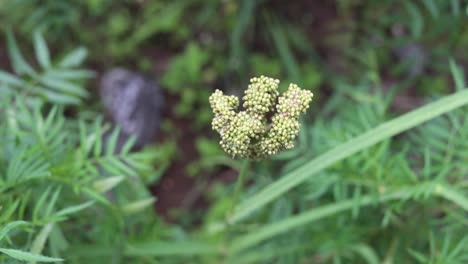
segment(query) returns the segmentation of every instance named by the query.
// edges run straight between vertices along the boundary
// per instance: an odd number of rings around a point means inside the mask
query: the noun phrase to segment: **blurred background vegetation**
[[[234,204],[234,182],[242,163],[226,156],[218,145],[219,138],[210,128],[212,115],[207,98],[216,89],[240,96],[252,76],[267,75],[281,80],[283,90],[290,81],[314,92],[314,99],[303,126],[296,148],[250,166],[241,200],[256,193],[263,187],[324,152],[396,116],[419,107],[428,101],[464,88],[464,69],[468,63],[468,2],[461,0],[329,0],[325,1],[235,0],[66,0],[0,0],[0,83],[11,88],[0,90],[2,99],[1,112],[18,108],[20,126],[13,131],[6,114],[2,119],[4,147],[0,166],[6,175],[14,175],[8,167],[16,157],[21,164],[29,159],[28,168],[35,173],[44,168],[32,162],[42,155],[28,151],[37,135],[68,131],[61,144],[55,136],[38,142],[50,146],[50,158],[65,154],[83,161],[79,176],[70,176],[69,182],[51,181],[49,175],[72,175],[78,170],[67,161],[52,163],[50,173],[20,188],[4,179],[0,195],[0,248],[12,248],[23,252],[1,251],[0,263],[13,263],[13,258],[40,261],[24,252],[65,259],[67,263],[468,263],[468,216],[466,211],[434,197],[413,201],[401,200],[342,213],[293,230],[253,246],[236,256],[228,248],[236,235],[254,232],[263,224],[272,223],[312,208],[377,192],[381,189],[412,185],[419,181],[439,180],[456,187],[460,194],[468,195],[468,111],[464,108],[359,153],[324,170],[254,215],[249,221],[220,232],[209,231],[213,225],[223,220]],[[146,74],[157,81],[165,97],[162,125],[152,144],[135,152],[125,149],[118,155],[100,159],[106,144],[111,154],[116,143],[84,140],[91,130],[97,138],[107,126],[97,115],[106,115],[99,98],[99,78],[112,67],[122,67]],[[106,187],[91,190],[87,186],[98,182],[119,190],[105,196]],[[114,181],[103,182],[100,166],[105,168]],[[27,155],[13,155],[24,142]],[[83,154],[73,154],[73,146],[81,146]],[[98,162],[85,161],[91,151]],[[16,145],[6,146],[14,133]],[[41,209],[50,199],[49,209]]]

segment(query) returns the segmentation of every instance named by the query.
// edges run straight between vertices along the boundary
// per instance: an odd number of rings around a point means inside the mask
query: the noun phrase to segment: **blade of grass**
[[[34,34],[34,46],[37,60],[41,66],[42,68],[47,69],[51,66],[51,62],[49,50],[45,41],[42,35],[38,30]]]
[[[258,243],[270,238],[298,227],[347,210],[352,210],[355,206],[356,201],[353,197],[336,203],[315,208],[305,212],[264,226],[254,232],[249,233],[235,240],[230,248],[230,253],[234,255],[242,251],[250,248]],[[393,200],[402,199],[407,199],[416,195],[420,190],[420,186],[415,186],[401,189],[393,192],[389,192],[379,197],[373,194],[367,195],[360,198],[359,205],[361,207]],[[428,195],[434,195],[439,196],[455,204],[468,212],[468,199],[448,186],[437,184]]]
[[[451,73],[454,80],[456,89],[457,91],[461,90],[465,88],[465,83],[463,70],[461,69],[453,59],[452,58],[449,62]]]
[[[251,233],[249,233],[233,241],[230,251],[231,254],[236,254],[257,244],[267,239],[305,224],[310,224],[310,223],[321,219],[347,210],[351,210],[355,205],[355,198],[349,199],[316,208],[301,214],[287,218],[283,220],[269,224]],[[383,195],[380,198],[375,195],[369,195],[361,197],[360,202],[361,207],[373,204],[407,197],[409,192],[407,188],[401,190]]]
[[[19,226],[24,225],[28,224],[27,223],[26,221],[15,221],[8,223],[8,224],[0,229],[0,242],[8,233],[8,232],[14,229]]]
[[[45,245],[51,231],[53,227],[53,223],[47,223],[41,230],[34,240],[31,249],[31,253],[33,254],[40,255]],[[31,261],[30,264],[36,264],[36,261]]]
[[[233,213],[228,219],[228,223],[231,224],[238,222],[248,216],[253,212],[279,197],[286,192],[302,183],[315,174],[340,161],[354,154],[375,144],[421,124],[435,117],[439,116],[464,105],[468,104],[468,90],[463,90],[426,105],[380,125],[371,130],[360,135],[330,150],[311,161],[298,168],[272,183],[256,194],[245,200],[238,206],[234,209]]]
[[[9,256],[15,259],[23,261],[28,261],[49,262],[61,262],[64,260],[60,258],[56,258],[40,255],[34,254],[32,253],[14,249],[0,248],[0,252]]]
[[[435,194],[439,196],[449,201],[450,201],[464,209],[466,211],[468,211],[468,200],[465,196],[449,186],[445,185],[437,185],[435,188]]]
[[[8,53],[10,57],[14,71],[18,74],[30,74],[30,75],[34,74],[34,71],[32,67],[27,63],[19,49],[17,42],[12,32],[11,31],[7,31],[6,40],[7,38],[7,45]]]

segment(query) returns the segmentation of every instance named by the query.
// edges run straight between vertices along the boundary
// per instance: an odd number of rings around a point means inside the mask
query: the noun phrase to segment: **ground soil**
[[[204,195],[213,184],[217,182],[229,183],[236,179],[237,173],[233,170],[226,167],[222,167],[209,171],[205,171],[195,177],[188,174],[187,167],[193,162],[197,161],[199,155],[195,146],[195,139],[204,133],[195,132],[190,121],[186,119],[181,119],[174,116],[171,110],[167,112],[165,118],[171,120],[174,126],[181,132],[177,137],[177,143],[178,153],[171,165],[163,175],[159,182],[150,189],[157,199],[155,205],[155,209],[159,216],[170,222],[176,221],[174,212],[179,209],[190,212],[194,210],[201,211],[208,207],[209,202]],[[161,135],[158,140],[162,142],[167,135]],[[169,108],[175,105],[171,104]]]
[[[158,215],[170,222],[176,222],[175,211],[180,209],[186,211],[203,210],[208,207],[209,203],[203,194],[211,187],[213,183],[221,181],[226,183],[234,180],[237,174],[234,170],[224,167],[216,168],[215,170],[205,171],[195,177],[188,174],[187,167],[193,162],[199,160],[199,154],[196,149],[195,142],[196,138],[202,136],[209,137],[213,136],[212,131],[208,128],[196,131],[190,119],[178,117],[174,112],[174,107],[178,104],[179,97],[165,93],[165,108],[163,112],[163,120],[170,120],[173,127],[178,131],[170,135],[162,133],[158,136],[157,141],[162,143],[166,139],[176,136],[177,152],[175,159],[170,166],[165,172],[158,183],[151,187],[151,191],[157,199],[155,205],[155,209]],[[161,76],[167,68],[169,62],[172,56],[171,53],[158,50],[148,50],[147,55],[154,61],[153,72],[153,76]],[[204,190],[200,190],[200,186],[203,186]]]

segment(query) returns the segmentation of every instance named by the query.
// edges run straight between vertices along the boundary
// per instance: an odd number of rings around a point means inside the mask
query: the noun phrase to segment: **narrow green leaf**
[[[56,122],[60,122],[59,128],[60,127],[62,127],[64,120],[64,119],[55,118],[57,117],[57,113],[59,109],[56,105],[52,107],[47,115],[47,116],[44,123],[44,128],[48,130],[54,123],[54,126]]]
[[[50,249],[51,254],[56,256],[60,255],[59,252],[63,252],[64,251],[70,247],[70,244],[65,237],[64,233],[59,225],[54,225],[54,226],[51,231],[49,236],[48,245]],[[68,253],[67,256],[68,258]]]
[[[16,39],[11,31],[7,31],[7,43],[8,53],[11,60],[14,71],[18,74],[30,74],[30,75],[34,74],[34,71],[32,67],[27,63],[19,49],[17,45]]]
[[[43,212],[43,208],[45,207],[46,200],[48,199],[51,192],[52,191],[50,186],[44,191],[43,191],[40,197],[37,201],[34,207],[33,213],[32,215],[32,219],[35,220],[39,219],[41,216],[41,212]]]
[[[128,176],[135,176],[139,174],[134,170],[134,169],[130,167],[121,160],[119,158],[111,156],[109,156],[104,159],[101,160],[100,165],[107,169],[110,172],[114,174],[122,174]]]
[[[423,17],[417,5],[414,3],[410,1],[407,1],[403,2],[410,16],[411,20],[411,21],[408,26],[412,27],[411,28],[412,33],[413,37],[417,39],[421,37],[424,27],[424,22]]]
[[[1,212],[3,212],[0,215],[0,222],[8,222],[8,221],[10,218],[16,211],[20,203],[20,199],[14,201],[14,202],[4,206],[5,207],[0,207]],[[1,234],[0,236],[0,241],[1,239]],[[20,217],[19,219],[21,219]]]
[[[84,47],[79,47],[66,55],[60,62],[58,66],[68,68],[79,66],[82,62],[83,63],[85,59],[87,56],[87,51]]]
[[[409,248],[410,249],[407,249],[409,254],[413,257],[420,263],[428,263],[428,258],[423,254],[419,252]]]
[[[86,188],[82,190],[84,191],[83,192],[92,198],[96,201],[106,206],[111,207],[113,206],[111,202],[104,196],[94,190],[95,189]]]
[[[462,90],[466,88],[463,71],[460,68],[453,59],[451,59],[449,65],[450,63],[450,68],[455,84],[456,88],[458,91]]]
[[[7,72],[3,71],[0,70],[0,83],[4,83],[8,85],[15,86],[23,86],[24,84],[23,80],[22,80],[16,76]]]
[[[57,216],[64,216],[75,213],[79,211],[83,210],[89,207],[94,204],[94,201],[88,201],[88,202],[73,206],[68,207],[61,210],[56,213]]]
[[[25,261],[47,262],[60,262],[64,260],[60,258],[54,258],[36,254],[14,249],[0,248],[0,252],[1,252],[9,256],[18,260]]]
[[[45,41],[42,35],[38,30],[34,34],[34,45],[36,56],[37,59],[40,65],[45,69],[49,68],[51,63],[50,58],[49,50]]]
[[[468,212],[468,198],[466,197],[462,194],[451,187],[446,185],[442,185],[440,184],[435,186],[434,191],[436,194],[450,201],[464,209],[464,210]]]
[[[40,93],[50,101],[58,104],[67,105],[78,105],[81,103],[81,99],[75,96],[69,95],[59,92],[51,91],[51,90],[40,87],[36,87],[36,89],[38,89]]]
[[[460,4],[460,0],[451,0],[451,4],[452,14],[456,16],[458,16],[460,14],[461,10]],[[468,11],[468,7],[467,5],[467,9]]]
[[[31,253],[36,254],[40,254],[42,251],[49,235],[53,227],[53,223],[48,223],[43,227],[38,235],[37,235],[32,244],[31,251]],[[33,261],[32,260],[31,264],[35,264],[37,262]]]
[[[55,205],[58,199],[61,192],[61,188],[59,186],[56,190],[48,200],[47,202],[47,206],[45,210],[42,210],[43,216],[51,216],[54,210]]]
[[[305,164],[272,183],[251,197],[242,202],[239,206],[236,207],[232,215],[228,219],[229,223],[235,223],[245,218],[257,209],[261,208],[286,192],[304,182],[317,173],[346,158],[377,143],[389,138],[423,123],[433,118],[468,104],[468,90],[463,90],[438,100],[425,106],[419,108],[392,120],[386,122],[369,131],[362,134],[330,150],[311,161]]]
[[[435,0],[424,0],[423,2],[431,14],[433,18],[438,18],[440,14],[439,13],[439,9],[438,11],[437,4],[433,1]]]
[[[96,181],[93,185],[93,187],[96,191],[100,193],[104,193],[112,189],[124,180],[126,178],[123,176],[112,176],[114,177],[110,177],[100,180]]]
[[[82,80],[91,78],[95,76],[94,72],[88,70],[84,70],[60,69],[51,69],[46,73],[45,77],[46,79],[48,75],[55,79],[70,80]]]
[[[352,247],[352,249],[360,255],[361,255],[363,259],[365,259],[367,263],[372,264],[377,264],[381,263],[377,254],[372,248],[367,245],[363,244],[359,244]]]
[[[454,258],[459,255],[464,253],[464,249],[465,249],[465,253],[468,243],[468,236],[466,236],[458,242],[456,246],[451,249],[451,251],[448,256],[448,259],[450,259]]]
[[[120,134],[120,127],[118,127],[114,129],[109,137],[108,136],[106,143],[105,141],[106,149],[106,155],[109,156],[113,155],[114,154],[118,143],[118,139]]]
[[[126,205],[121,210],[127,214],[131,214],[136,213],[142,211],[153,204],[156,200],[154,197],[150,197],[150,198],[143,199],[135,202],[130,203]]]
[[[134,146],[137,139],[137,136],[134,134],[132,134],[128,139],[123,146],[121,151],[120,153],[121,155],[125,155],[128,154],[132,147]]]
[[[82,97],[86,97],[88,94],[86,90],[78,85],[64,80],[58,79],[54,79],[49,76],[48,75],[48,79],[45,75],[44,77],[40,79],[41,83],[45,86],[49,88],[51,88],[61,93],[68,93],[77,96]]]
[[[12,230],[22,225],[26,225],[28,223],[25,221],[15,221],[8,223],[8,224],[0,229],[0,241]]]
[[[95,123],[94,124],[94,129],[95,133],[93,135],[95,136],[94,141],[93,155],[94,157],[98,157],[101,155],[102,151],[102,136],[104,133],[103,131],[101,119],[97,119]]]

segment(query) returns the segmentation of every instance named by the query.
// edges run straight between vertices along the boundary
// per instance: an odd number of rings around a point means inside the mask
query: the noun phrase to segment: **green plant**
[[[251,79],[251,83],[245,93],[243,105],[245,111],[236,112],[240,102],[236,96],[226,96],[218,89],[211,95],[209,100],[214,112],[215,116],[212,123],[213,129],[217,131],[221,137],[220,143],[223,149],[234,158],[238,157],[250,159],[261,159],[276,154],[285,149],[290,149],[294,147],[294,140],[299,132],[299,115],[307,110],[313,95],[310,91],[300,89],[296,84],[290,84],[289,88],[282,96],[278,98],[279,93],[278,88],[279,80],[272,79],[261,75],[260,77]],[[271,125],[268,121],[267,115],[274,113],[271,119]]]
[[[26,35],[29,35],[33,32],[38,30],[45,31],[49,31],[54,33],[54,39],[58,39],[58,37],[66,35],[72,26],[78,24],[80,21],[80,13],[77,4],[73,1],[69,1],[65,2],[32,0],[31,1],[3,0],[0,9],[0,13],[2,16],[2,26],[10,27],[14,25],[20,31]],[[20,10],[23,12],[12,12],[12,10]]]
[[[180,95],[180,100],[175,107],[175,114],[182,117],[188,117],[195,107],[199,109],[199,114],[196,120],[198,127],[203,124],[208,122],[210,113],[206,102],[206,98],[209,94],[209,90],[200,88],[206,83],[203,79],[204,73],[204,67],[210,58],[209,53],[203,49],[196,43],[189,43],[183,52],[183,53],[172,59],[168,69],[161,81],[164,88],[174,95]]]
[[[282,170],[260,168],[250,167],[244,163],[233,195],[226,195],[225,190],[219,193],[219,202],[213,207],[204,232],[196,234],[190,241],[199,246],[173,251],[184,243],[175,241],[167,250],[166,259],[184,263],[181,254],[190,254],[196,263],[265,263],[281,260],[287,263],[296,263],[309,260],[313,263],[343,262],[356,263],[377,263],[388,260],[403,263],[432,260],[462,263],[468,259],[466,244],[466,227],[460,220],[468,208],[468,199],[466,195],[466,155],[451,146],[455,137],[466,144],[466,106],[468,102],[468,93],[460,74],[455,74],[460,91],[386,122],[389,99],[379,94],[371,95],[364,89],[352,92],[357,103],[336,95],[338,112],[333,119],[319,118],[312,126],[302,129],[311,134],[299,136],[299,148],[281,153],[276,159],[281,159],[281,155],[292,155],[291,151],[301,151],[304,159],[288,159]],[[159,245],[150,241],[134,246],[133,251],[161,258],[165,253],[151,251]],[[434,148],[420,148],[420,139]],[[420,125],[432,119],[427,125],[438,127],[429,129]],[[429,251],[426,241],[429,235],[432,247]],[[312,141],[303,146],[304,137]],[[239,197],[242,201],[231,210]],[[255,184],[241,186],[249,180]],[[403,132],[407,132],[397,138],[393,137]],[[415,135],[418,141],[410,140]],[[313,158],[309,155],[322,154]],[[419,126],[418,130],[408,130]]]
[[[461,0],[370,1],[292,1],[285,5],[281,1],[241,0],[112,1],[108,0],[65,1],[7,0],[0,4],[0,27],[16,32],[6,36],[12,61],[0,75],[0,263],[17,263],[20,258],[39,261],[63,260],[68,263],[236,263],[337,263],[429,263],[438,264],[467,263],[467,149],[468,143],[467,95],[462,66],[466,66],[468,35],[466,6]],[[59,65],[62,53],[78,41],[88,48],[92,67],[98,72],[116,64],[143,68],[150,73],[162,73],[160,85],[170,93],[168,102],[173,114],[169,114],[167,134],[193,141],[199,155],[176,140],[136,152],[105,154],[118,132],[95,117],[99,114],[87,104],[94,99],[84,87],[91,72],[72,79],[62,75],[58,80],[68,84],[51,86],[41,80],[51,72],[65,70]],[[249,78],[265,73],[312,91],[316,99],[301,124],[292,149],[286,149],[255,163],[226,156],[208,126],[212,117],[207,98],[216,89],[239,97]],[[162,174],[164,184],[185,184],[173,172],[163,174],[171,155],[198,159],[188,167],[197,182],[187,195],[198,194],[202,205],[178,208],[181,217],[166,224],[148,208],[154,199],[143,185],[156,183]],[[34,38],[36,61],[23,42],[36,30],[47,36],[52,56],[38,32]],[[195,123],[194,138],[183,122]],[[237,145],[258,146],[258,140],[252,137],[250,143]],[[85,165],[86,169],[69,167],[76,162]],[[98,141],[104,131],[114,136]],[[83,94],[67,90],[70,83]],[[67,70],[82,71],[78,64]],[[11,55],[15,48],[23,59]],[[84,58],[84,48],[75,56]],[[131,214],[141,206],[148,209]],[[237,143],[225,136],[228,144]],[[281,86],[277,89],[283,93],[287,87]],[[88,155],[83,155],[81,149],[88,149]],[[229,98],[219,94],[218,100]]]
[[[307,153],[302,153],[304,160],[291,160],[282,176],[261,190],[256,186],[252,187],[252,197],[242,201],[228,217],[225,225],[211,225],[212,231],[228,229],[247,221],[246,226],[261,221],[269,221],[277,208],[295,208],[304,212],[294,215],[291,211],[279,212],[279,219],[245,234],[234,240],[230,248],[234,254],[233,262],[244,260],[249,263],[267,259],[269,255],[277,260],[281,254],[290,255],[305,253],[306,248],[301,246],[305,239],[311,242],[319,259],[350,259],[353,254],[361,255],[369,264],[380,260],[379,255],[386,254],[388,259],[403,260],[412,255],[421,261],[425,259],[443,260],[435,255],[426,256],[416,253],[411,248],[405,257],[405,249],[416,247],[425,247],[417,242],[426,240],[428,233],[423,232],[428,229],[440,234],[442,242],[445,246],[443,255],[455,263],[462,263],[467,260],[465,240],[465,234],[457,233],[465,229],[454,217],[468,209],[464,176],[468,168],[458,161],[467,159],[462,151],[463,147],[454,148],[452,144],[465,144],[467,92],[461,75],[453,71],[459,92],[397,118],[370,129],[381,121],[385,103],[377,96],[354,111],[350,112],[349,105],[340,105],[341,110],[337,118],[326,123],[319,122],[311,135],[314,140],[306,150],[323,149],[328,142],[332,149],[311,160]],[[421,217],[421,221],[428,221],[428,226],[412,227],[411,238],[401,234],[393,235],[394,242],[405,245],[385,253],[388,248],[397,246],[386,241],[380,241],[379,237],[369,237],[371,245],[362,244],[355,248],[349,244],[358,237],[364,240],[369,231],[352,235],[354,231],[353,222],[358,226],[364,221],[375,224],[375,232],[387,237],[386,229],[402,229],[398,221],[416,221],[415,217]],[[448,118],[439,118],[418,130],[409,134],[415,136],[416,142],[399,142],[388,138],[448,111]],[[440,222],[430,212],[417,214],[418,203],[423,207],[430,203],[433,210],[445,212],[443,229],[435,231],[433,224]],[[296,246],[291,240],[291,234],[295,234],[295,230],[302,234],[310,234],[310,239],[300,235]],[[376,206],[382,217],[373,217],[365,211],[376,212],[363,206]],[[290,250],[281,251],[282,240],[289,241]],[[326,218],[338,226],[329,226],[320,219]],[[344,220],[351,225],[348,229],[340,225]],[[332,230],[338,231],[342,234],[331,238]],[[416,159],[412,150],[422,150]],[[331,201],[330,205],[320,205],[321,201]],[[329,228],[321,231],[309,223],[315,223],[319,228]],[[307,210],[307,203],[318,204]],[[423,175],[417,175],[417,171],[421,166]],[[409,212],[413,212],[413,218],[407,219]],[[349,117],[351,121],[346,123],[344,117]],[[379,145],[372,147],[375,143],[383,140]],[[287,194],[294,187],[294,193]],[[409,199],[417,203],[408,203]],[[357,122],[357,117],[364,122]],[[351,214],[342,213],[349,210]],[[343,144],[335,143],[344,140]],[[329,241],[323,241],[325,236]],[[288,232],[286,236],[280,234]],[[258,252],[262,247],[264,251]],[[426,147],[421,147],[420,142]]]
[[[148,154],[129,152],[132,143],[130,140],[119,153],[113,153],[117,142],[118,129],[114,130],[108,142],[102,142],[102,134],[105,128],[99,120],[91,124],[83,119],[75,121],[66,119],[61,108],[55,105],[44,117],[42,108],[35,106],[28,106],[23,97],[15,96],[10,98],[2,98],[1,108],[6,110],[1,112],[1,137],[2,146],[0,163],[1,217],[3,238],[0,243],[4,246],[10,244],[16,248],[12,251],[6,248],[3,253],[20,260],[43,261],[40,254],[63,258],[66,249],[87,240],[113,243],[112,238],[130,226],[124,226],[126,216],[140,211],[151,204],[154,199],[149,197],[137,177],[141,171],[148,170],[147,164]],[[89,233],[80,237],[67,235],[68,230],[80,229],[91,228]],[[116,223],[105,228],[99,227],[99,223]],[[121,187],[117,187],[123,180],[131,183]],[[100,237],[107,232],[116,232]],[[49,246],[45,248],[46,240]]]
[[[47,45],[41,34],[37,31],[34,35],[34,48],[37,61],[41,69],[36,70],[29,64],[20,51],[16,41],[12,33],[8,31],[7,35],[8,53],[14,70],[14,74],[0,70],[0,81],[3,85],[4,92],[13,93],[16,89],[22,94],[32,98],[33,95],[51,102],[65,105],[72,104],[76,105],[81,103],[88,93],[83,87],[85,81],[94,75],[91,71],[78,68],[86,58],[87,52],[85,48],[78,48],[66,54],[62,59],[55,61],[52,60]]]
[[[134,139],[130,139],[120,152],[115,152],[119,133],[118,128],[112,130],[108,139],[104,141],[103,134],[111,128],[102,122],[102,118],[89,119],[80,115],[76,118],[66,117],[63,104],[71,103],[80,104],[79,97],[69,96],[66,83],[57,81],[56,75],[73,80],[77,77],[88,76],[88,71],[77,71],[73,69],[52,68],[44,42],[38,33],[35,37],[36,45],[36,55],[40,64],[48,71],[43,75],[37,75],[18,52],[10,34],[10,52],[17,75],[2,72],[0,76],[0,140],[0,253],[0,263],[11,263],[12,259],[32,262],[55,262],[64,260],[74,262],[76,250],[70,253],[70,249],[91,243],[109,245],[116,249],[134,232],[138,232],[137,226],[146,221],[142,212],[154,202],[140,179],[141,175],[152,173],[151,163],[154,155],[149,151],[136,153],[130,152]],[[78,50],[60,62],[63,67],[78,66],[83,56],[83,51]],[[33,86],[34,81],[52,85],[39,88]],[[88,230],[75,234],[69,232],[73,230]],[[73,91],[85,91],[77,85]],[[58,96],[48,96],[51,92],[55,88],[54,93]],[[55,80],[53,85],[50,79]]]

